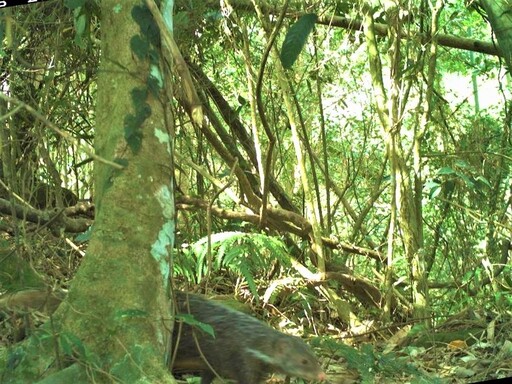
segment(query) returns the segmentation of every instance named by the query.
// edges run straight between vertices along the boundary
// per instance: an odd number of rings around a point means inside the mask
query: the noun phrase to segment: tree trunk
[[[500,54],[504,57],[509,70],[512,70],[512,34],[511,30],[512,22],[512,6],[508,0],[481,0],[480,3],[487,14],[489,22],[496,37],[498,43]]]
[[[383,128],[383,135],[390,164],[391,181],[390,185],[391,197],[391,210],[387,254],[387,282],[388,292],[386,296],[386,316],[389,318],[391,308],[393,279],[395,261],[394,256],[397,237],[403,245],[403,252],[409,264],[413,307],[415,318],[428,318],[428,291],[426,282],[425,263],[422,249],[423,245],[421,209],[421,189],[417,192],[413,180],[421,180],[421,175],[417,173],[415,169],[410,167],[407,161],[409,154],[405,152],[404,148],[406,141],[402,139],[401,131],[403,118],[401,106],[407,103],[403,89],[408,88],[405,84],[407,80],[402,75],[401,66],[404,59],[402,55],[402,23],[399,17],[399,6],[392,2],[387,2],[385,8],[389,21],[389,37],[388,58],[390,65],[389,84],[384,87],[382,64],[376,38],[373,17],[369,9],[366,15],[364,21],[371,75],[379,119]]]
[[[95,162],[95,190],[96,218],[86,256],[72,283],[68,296],[45,329],[47,334],[31,340],[25,344],[27,356],[32,354],[34,343],[40,348],[40,361],[25,359],[4,375],[3,382],[36,382],[43,374],[48,377],[41,382],[117,382],[132,383],[140,381],[164,383],[174,381],[165,366],[165,356],[171,322],[168,294],[170,259],[168,249],[171,249],[174,235],[174,210],[172,160],[172,127],[165,126],[173,120],[168,115],[165,81],[149,90],[149,60],[131,51],[131,40],[136,34],[162,62],[160,52],[142,31],[148,24],[140,28],[132,17],[134,6],[144,15],[151,15],[138,0],[119,1],[105,0],[102,4],[102,57],[98,85],[97,120],[95,143],[96,153],[101,159]],[[153,65],[152,74],[165,66]]]

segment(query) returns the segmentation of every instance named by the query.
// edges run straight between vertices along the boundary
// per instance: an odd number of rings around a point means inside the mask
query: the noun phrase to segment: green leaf
[[[306,41],[306,40],[313,28],[317,19],[317,14],[306,14],[300,18],[297,22],[292,25],[287,33],[282,46],[280,57],[283,67],[287,69],[291,68],[301,51]]]
[[[442,190],[441,186],[438,182],[432,181],[428,181],[425,185],[424,189],[426,190],[428,194],[430,199],[433,199],[439,195]]]
[[[132,16],[133,18],[139,26],[143,37],[147,38],[150,43],[156,46],[159,44],[160,38],[160,33],[158,28],[149,9],[145,6],[135,6],[132,10]]]
[[[163,85],[163,77],[157,66],[151,66],[150,73],[150,74],[147,80],[148,89],[155,98],[157,98],[161,89],[162,89]]]
[[[136,88],[131,91],[131,97],[135,111],[135,115],[129,113],[124,120],[124,136],[129,146],[135,154],[140,150],[143,136],[142,133],[142,126],[144,122],[151,114],[151,108],[145,100],[146,100],[148,93],[148,89],[144,87],[145,88]]]
[[[177,314],[176,316],[176,320],[180,321],[193,327],[197,328],[213,337],[215,337],[214,329],[208,324],[204,323],[201,322],[195,319],[193,315],[189,314]]]
[[[451,175],[455,173],[455,171],[450,167],[444,167],[440,169],[437,172],[438,175]]]
[[[86,29],[87,23],[87,15],[82,13],[75,18],[75,22],[76,34],[77,36],[82,37]]]
[[[148,55],[149,49],[150,46],[148,41],[145,39],[143,39],[140,35],[136,35],[131,38],[130,43],[130,47],[132,51],[136,55],[138,59],[142,60],[143,59]]]
[[[488,187],[488,188],[492,188],[492,186],[490,182],[484,177],[483,176],[479,176],[475,178],[478,186],[480,187],[484,185]]]
[[[455,165],[461,168],[465,169],[469,169],[470,167],[470,165],[465,161],[460,159],[455,161]]]
[[[475,189],[475,185],[472,176],[471,178],[461,173],[457,173],[457,174],[464,183],[470,190],[474,190]]]
[[[79,47],[84,48],[88,40],[89,35],[87,26],[88,27],[91,16],[90,11],[86,7],[80,6],[74,6],[78,4],[72,4],[73,8],[74,23],[75,29],[75,36],[74,41]]]
[[[258,297],[258,291],[257,286],[254,280],[253,275],[245,262],[241,262],[239,267],[240,271],[245,278],[251,292],[255,297]]]
[[[152,26],[150,25],[154,23],[153,17],[149,9],[145,6],[138,5],[133,7],[132,12],[132,17],[135,21],[140,27],[143,32],[150,28]]]
[[[142,133],[140,127],[143,121],[141,121],[135,116],[130,114],[125,117],[124,125],[124,133],[125,139],[130,147],[135,154],[140,150],[142,139]]]
[[[93,226],[91,225],[86,231],[79,234],[75,237],[75,241],[79,243],[83,243],[89,241],[91,237],[92,231]]]
[[[79,357],[85,359],[86,353],[85,347],[79,338],[73,334],[67,332],[63,332],[59,337],[60,345],[65,355],[72,356],[77,353]]]

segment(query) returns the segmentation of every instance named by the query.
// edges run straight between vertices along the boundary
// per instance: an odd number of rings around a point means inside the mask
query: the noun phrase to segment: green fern
[[[284,243],[280,239],[259,233],[247,233],[233,231],[217,233],[211,236],[212,264],[214,272],[224,269],[239,274],[244,277],[251,291],[256,294],[255,276],[268,268],[269,263],[277,259],[285,266],[291,266]],[[174,269],[175,273],[183,276],[190,281],[191,276],[198,283],[202,280],[207,272],[208,264],[207,254],[208,238],[204,237],[193,244],[181,255]]]

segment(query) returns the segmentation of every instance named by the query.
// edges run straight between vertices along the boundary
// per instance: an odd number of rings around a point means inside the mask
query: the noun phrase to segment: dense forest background
[[[109,267],[92,260],[86,271],[104,291],[75,302],[94,312],[97,300],[117,302],[107,274],[124,263],[132,267],[133,278],[112,279],[120,289],[158,279],[161,266],[152,271],[141,262],[151,250],[143,247],[136,259],[137,235],[154,223],[152,210],[160,210],[170,223],[165,263],[169,263],[169,284],[158,282],[157,309],[170,287],[235,297],[270,322],[290,332],[313,335],[331,381],[396,382],[402,372],[417,380],[435,381],[434,377],[450,377],[454,383],[509,376],[512,294],[510,254],[511,212],[511,93],[507,36],[493,34],[496,20],[507,23],[510,6],[505,2],[425,0],[409,1],[175,1],[170,32],[154,32],[152,14],[127,11],[126,34],[105,13],[122,14],[124,8],[151,3],[131,1],[121,6],[112,1],[68,0],[1,9],[0,176],[0,319],[0,357],[12,363],[14,347],[48,319],[71,287],[71,302],[86,288],[85,278],[72,282],[83,261],[96,255],[112,259]],[[133,173],[114,196],[108,195],[116,177],[130,167],[115,142],[118,125],[134,155],[142,146],[140,169],[152,169],[151,177],[170,184],[170,195],[149,204],[154,188]],[[164,121],[171,139],[172,156],[147,143],[148,131],[137,131],[150,114],[152,125]],[[97,368],[77,351],[88,343],[79,326],[59,340],[65,354]],[[111,231],[129,234],[119,243],[87,246],[95,234]],[[148,87],[145,94],[107,82],[119,73]],[[161,37],[160,65],[153,66],[154,53],[141,42],[145,36]],[[144,58],[151,62],[141,69],[125,62]],[[114,40],[144,28],[140,39]],[[165,97],[153,90],[172,78]],[[99,202],[106,221],[92,225],[99,212]],[[160,115],[148,98],[164,104]],[[59,309],[55,321],[69,316]]]

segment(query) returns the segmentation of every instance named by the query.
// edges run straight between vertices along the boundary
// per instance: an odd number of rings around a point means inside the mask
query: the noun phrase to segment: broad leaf
[[[306,40],[313,28],[317,19],[317,14],[307,14],[303,16],[295,23],[291,26],[286,36],[281,49],[281,54],[280,56],[282,64],[285,69],[289,69],[293,65],[301,51],[306,41]]]

